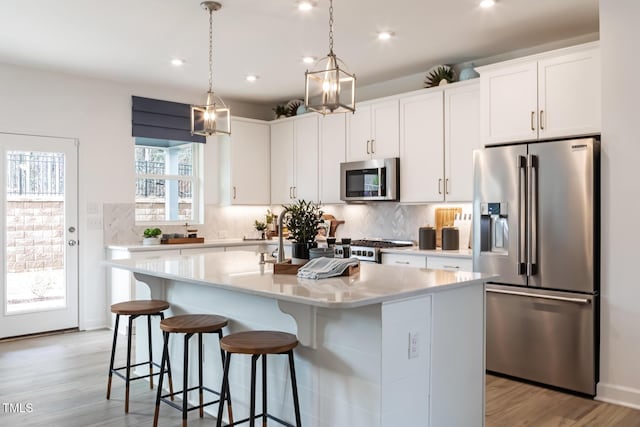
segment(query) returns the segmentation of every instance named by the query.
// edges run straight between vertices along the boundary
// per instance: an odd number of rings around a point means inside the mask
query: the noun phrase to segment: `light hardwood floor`
[[[155,394],[144,380],[132,383],[130,414],[124,415],[124,385],[122,380],[114,377],[111,401],[105,399],[107,374],[111,341],[111,330],[55,335],[0,343],[0,426],[56,426],[75,427],[104,426],[152,426]],[[549,426],[640,427],[640,411],[590,400],[492,376],[487,376],[486,427]],[[163,404],[159,426],[177,426],[181,424],[179,412]],[[213,425],[214,418],[206,415],[202,420],[193,411],[189,416],[188,424],[193,427]],[[31,413],[8,413],[5,403],[31,403]],[[124,355],[124,348],[120,347],[120,364]],[[439,426],[444,427],[467,427],[463,426]]]

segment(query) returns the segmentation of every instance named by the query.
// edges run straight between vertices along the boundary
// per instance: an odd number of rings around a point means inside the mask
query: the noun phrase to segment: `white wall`
[[[600,0],[600,24],[603,84],[602,151],[602,257],[601,373],[597,396],[601,400],[621,403],[640,408],[640,283],[638,279],[638,259],[640,239],[640,229],[637,225],[640,209],[640,183],[637,163],[640,158],[640,129],[638,125],[640,94],[640,81],[637,76],[640,70],[637,43],[640,38],[640,2],[636,0]]]
[[[200,102],[205,93],[190,93],[182,90],[160,87],[132,85],[0,64],[0,132],[77,138],[79,142],[79,238],[81,246],[80,257],[80,328],[92,328],[106,326],[107,304],[104,271],[99,262],[104,258],[103,231],[87,228],[87,204],[96,204],[101,207],[105,203],[132,203],[134,196],[133,140],[131,136],[131,95],[162,99],[187,103]],[[257,118],[271,116],[270,109],[239,102],[228,102],[236,115]],[[208,143],[205,158],[215,159],[215,147]],[[209,197],[204,203],[216,203],[217,192],[209,192]],[[213,177],[215,172],[209,169],[206,175]],[[212,160],[206,164],[216,164]]]

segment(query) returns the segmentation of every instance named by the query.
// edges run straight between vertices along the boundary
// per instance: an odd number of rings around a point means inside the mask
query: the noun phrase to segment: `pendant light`
[[[206,104],[201,106],[191,105],[191,134],[196,135],[207,136],[224,134],[225,135],[230,135],[230,110],[219,97],[215,95],[212,87],[213,61],[213,12],[218,10],[223,6],[219,3],[214,1],[204,1],[200,5],[209,12],[209,85],[207,95]]]
[[[314,71],[305,71],[305,109],[318,112],[324,115],[334,113],[355,112],[355,75],[345,71],[344,62],[337,57],[333,50],[333,1],[330,0],[329,17],[329,54],[314,65]]]

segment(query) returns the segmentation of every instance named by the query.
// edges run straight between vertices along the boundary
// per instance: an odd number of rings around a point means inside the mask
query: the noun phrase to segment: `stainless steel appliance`
[[[400,187],[399,182],[399,158],[389,158],[385,159],[375,159],[363,161],[340,163],[340,186],[341,200],[349,202],[360,201],[398,201],[400,196],[399,191]]]
[[[360,240],[353,240],[350,245],[351,257],[356,258],[362,261],[381,263],[381,249],[385,248],[402,247],[409,247],[414,245],[414,242],[410,241],[397,240],[375,239],[364,239]],[[336,244],[335,253],[337,257],[342,257],[342,248],[340,244]]]
[[[474,225],[473,230],[474,270],[499,275],[487,285],[486,308],[486,366],[488,370],[595,396],[598,377],[599,316],[600,207],[599,184],[600,143],[597,138],[576,139],[491,147],[474,151]]]

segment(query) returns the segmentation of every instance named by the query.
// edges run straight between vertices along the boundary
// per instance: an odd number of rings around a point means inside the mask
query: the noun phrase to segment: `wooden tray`
[[[205,238],[201,237],[197,237],[193,238],[173,238],[165,239],[161,240],[161,244],[179,244],[200,243],[204,243]]]
[[[298,270],[305,264],[291,264],[291,260],[288,260],[282,263],[274,263],[274,274],[290,274],[292,275],[297,274]],[[350,266],[343,272],[341,276],[350,276],[359,273],[359,265],[354,266]]]

